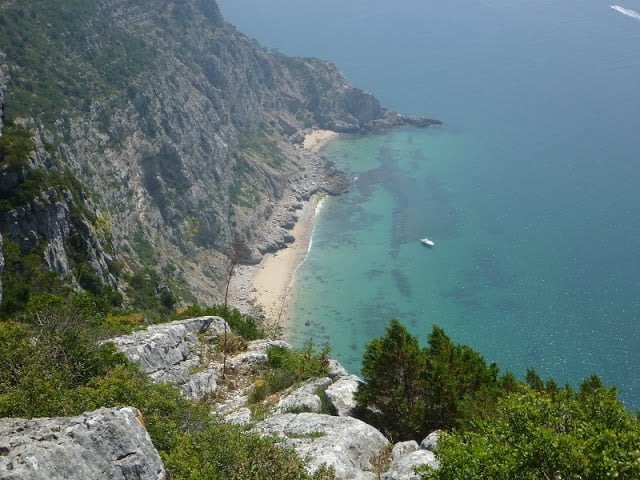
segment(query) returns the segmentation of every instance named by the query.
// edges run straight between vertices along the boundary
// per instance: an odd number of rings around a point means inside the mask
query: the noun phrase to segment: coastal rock
[[[197,400],[202,399],[211,393],[215,392],[217,388],[217,381],[219,374],[217,370],[213,371],[206,369],[207,370],[190,375],[189,380],[179,388],[180,389],[184,397],[191,400]]]
[[[255,425],[255,430],[270,435],[276,435],[284,439],[285,445],[294,448],[301,457],[308,459],[307,464],[310,470],[314,471],[324,464],[334,468],[338,479],[375,480],[371,459],[389,445],[387,439],[375,428],[359,420],[348,417],[341,417],[312,413],[274,415]]]
[[[321,413],[323,406],[322,400],[317,392],[326,390],[328,386],[332,384],[331,379],[327,377],[321,378],[313,378],[308,380],[290,393],[281,397],[275,408],[276,413],[308,412]]]
[[[228,423],[239,425],[250,425],[252,422],[252,414],[250,408],[243,407],[236,410],[224,417],[224,421]]]
[[[357,375],[341,376],[331,385],[326,389],[325,394],[330,405],[338,416],[352,416],[358,405],[354,398],[354,395],[362,381]]]
[[[335,359],[328,359],[328,376],[334,380],[342,376],[346,376],[350,375],[348,371]]]
[[[142,370],[150,376],[153,381],[172,384],[178,386],[188,398],[197,399],[216,390],[216,375],[214,370],[203,371],[194,376],[189,375],[192,370],[201,367],[206,360],[202,355],[204,351],[202,340],[209,342],[225,332],[225,328],[230,329],[223,318],[209,316],[171,322],[171,323],[151,326],[145,330],[111,339],[117,349],[123,353],[131,360],[139,364]]]
[[[396,457],[395,454],[387,472],[383,473],[381,477],[382,480],[420,480],[421,475],[415,473],[415,469],[419,467],[426,466],[435,469],[439,468],[439,463],[434,453],[423,449],[419,449]]]
[[[4,480],[75,480],[97,479],[130,480],[162,480],[167,478],[161,459],[141,421],[140,411],[129,407],[111,409],[101,409],[74,417],[32,419],[6,418],[0,419],[0,477]]]
[[[292,348],[289,344],[283,341],[264,339],[249,342],[247,350],[232,357],[228,360],[228,367],[237,372],[245,374],[256,369],[257,366],[266,362],[268,349],[272,347],[277,347]]]
[[[392,460],[399,460],[401,457],[414,452],[421,448],[415,440],[410,441],[400,442],[394,445],[392,452]]]
[[[442,433],[441,430],[436,430],[423,439],[420,445],[420,448],[426,450],[434,452],[436,451],[439,439]]]
[[[392,461],[387,471],[380,477],[384,480],[418,480],[422,477],[415,473],[415,469],[426,465],[431,468],[435,469],[439,468],[439,463],[433,451],[424,447],[423,445],[432,446],[433,434],[431,434],[420,445],[414,440],[404,442],[400,442],[394,445],[392,452]],[[427,441],[428,440],[431,436],[431,440]]]

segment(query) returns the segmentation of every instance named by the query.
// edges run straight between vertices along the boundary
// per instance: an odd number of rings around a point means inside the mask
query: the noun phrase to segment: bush
[[[247,340],[253,340],[265,338],[265,331],[258,325],[258,321],[252,316],[247,314],[242,314],[237,308],[226,308],[222,305],[216,305],[208,307],[203,307],[196,305],[192,305],[173,316],[176,319],[181,319],[202,316],[219,316],[225,319],[233,331]]]
[[[599,379],[593,377],[585,382],[577,394],[568,388],[554,392],[538,391],[524,385],[499,402],[494,418],[481,420],[474,431],[446,435],[439,442],[437,453],[441,461],[441,468],[436,471],[426,471],[423,478],[432,480],[475,479],[536,479],[540,478],[593,479],[617,478],[622,479],[640,479],[640,422],[618,401],[616,390],[603,387]]]

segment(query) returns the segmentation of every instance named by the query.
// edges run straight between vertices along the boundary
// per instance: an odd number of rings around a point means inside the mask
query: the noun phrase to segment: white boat
[[[425,237],[425,238],[420,239],[420,242],[424,245],[430,247],[432,247],[436,244],[430,239]]]

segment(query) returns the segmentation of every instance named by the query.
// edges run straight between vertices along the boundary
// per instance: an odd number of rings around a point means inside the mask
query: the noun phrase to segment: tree
[[[247,252],[247,246],[245,241],[239,237],[235,237],[227,249],[228,261],[224,299],[224,305],[225,321],[229,318],[228,300],[230,285],[236,267],[240,259]],[[224,334],[223,371],[222,375],[224,379],[226,375],[226,368],[228,349],[228,339],[227,324],[225,323]]]
[[[374,339],[367,345],[363,360],[362,374],[364,381],[356,393],[356,399],[361,407],[371,409],[374,423],[392,439],[401,439],[414,438],[424,419],[424,387],[421,383],[421,373],[424,368],[424,358],[417,341],[397,320],[392,319],[384,337]]]
[[[483,357],[468,346],[454,343],[439,326],[434,326],[428,340],[428,346],[425,351],[426,365],[422,373],[424,382],[428,387],[428,406],[427,423],[432,430],[453,427],[464,427],[468,421],[483,415],[501,394],[502,388],[498,381],[498,366],[494,363],[487,365]]]
[[[512,374],[499,379],[497,364],[487,365],[482,356],[466,345],[455,344],[440,327],[434,326],[428,340],[428,347],[421,350],[416,339],[396,320],[391,320],[385,336],[372,340],[367,346],[364,355],[362,373],[364,381],[356,394],[357,401],[365,410],[364,416],[393,440],[422,439],[433,430],[453,427],[466,428],[477,418],[490,413],[491,408],[504,393],[513,389],[514,381]]]

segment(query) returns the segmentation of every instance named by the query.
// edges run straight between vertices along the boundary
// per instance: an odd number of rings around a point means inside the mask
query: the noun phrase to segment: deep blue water
[[[397,130],[379,136],[335,141],[325,152],[357,178],[348,194],[325,201],[314,233],[312,249],[299,274],[292,338],[297,344],[309,338],[330,344],[333,355],[357,373],[366,341],[382,333],[390,317],[398,318],[424,341],[434,322],[440,324],[454,340],[470,344],[488,359],[521,376],[529,366],[562,382],[574,383],[594,372],[621,389],[621,396],[632,408],[640,408],[640,80],[640,21],[612,9],[607,1],[462,0],[451,2],[362,0],[309,2],[297,0],[221,0],[226,18],[265,45],[288,54],[326,58],[339,65],[352,83],[376,95],[388,108],[443,119],[445,128],[426,130]],[[437,242],[430,251],[417,240],[426,235]],[[640,11],[640,0],[620,2],[620,6]]]

